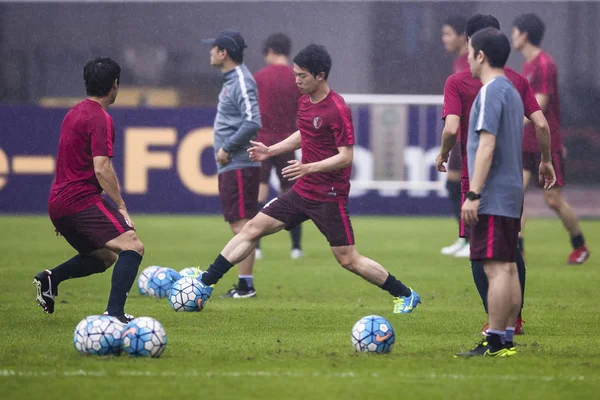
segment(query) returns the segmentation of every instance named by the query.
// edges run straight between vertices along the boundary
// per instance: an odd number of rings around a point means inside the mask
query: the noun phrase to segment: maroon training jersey
[[[297,130],[297,120],[298,100],[301,94],[295,82],[295,77],[292,67],[288,65],[269,65],[257,72],[254,77],[257,85],[259,106],[261,117],[262,127],[258,134],[258,140],[261,141],[264,139],[270,143],[274,140],[279,141],[284,139]]]
[[[110,115],[95,101],[87,99],[72,108],[64,118],[61,128],[56,165],[56,172],[49,196],[49,213],[51,219],[57,219],[80,211],[102,200],[102,189],[96,177],[92,157],[99,156],[113,157],[113,147],[115,135],[114,124]]]
[[[452,73],[453,74],[460,72],[466,69],[470,69],[470,67],[468,63],[468,53],[463,54],[463,55],[456,57],[453,64]]]
[[[524,63],[523,74],[529,82],[535,94],[543,94],[548,96],[548,101],[546,109],[544,112],[549,125],[551,136],[551,149],[553,152],[562,150],[562,141],[560,131],[560,107],[558,90],[557,71],[556,65],[552,57],[545,52],[541,51],[538,56],[529,62]],[[540,152],[535,134],[535,127],[531,124],[527,124],[524,133],[523,151],[530,152]]]
[[[315,104],[312,103],[308,95],[302,96],[298,102],[298,124],[301,136],[302,163],[306,164],[320,161],[338,154],[338,147],[354,146],[354,136],[351,111],[341,96],[332,90],[325,99]],[[326,202],[347,201],[350,188],[351,166],[334,171],[304,175],[292,188],[301,196],[313,200]]]
[[[462,187],[462,191],[465,192],[469,190],[469,181],[467,155],[466,151],[468,132],[470,111],[474,101],[482,85],[480,80],[472,77],[470,68],[459,73],[451,75],[446,81],[444,91],[443,119],[452,114],[461,117],[459,138],[462,154],[462,171],[461,175]],[[531,87],[526,78],[509,68],[505,68],[506,77],[511,81],[519,93],[524,105],[524,114],[528,117],[534,112],[540,110]]]

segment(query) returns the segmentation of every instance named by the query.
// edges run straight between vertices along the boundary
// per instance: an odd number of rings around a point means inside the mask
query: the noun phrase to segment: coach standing
[[[217,165],[219,192],[224,218],[229,224],[234,235],[240,232],[248,220],[255,216],[257,212],[258,195],[260,180],[260,163],[251,161],[246,150],[251,147],[250,140],[254,140],[261,125],[255,80],[247,67],[243,64],[244,50],[247,47],[243,38],[239,32],[224,30],[216,38],[203,40],[203,43],[211,45],[210,58],[211,65],[219,69],[223,74],[223,86],[219,95],[217,114],[214,123],[214,146]],[[239,280],[237,285],[227,292],[226,297],[243,298],[256,296],[253,280],[254,251],[245,260],[238,264],[239,272]]]

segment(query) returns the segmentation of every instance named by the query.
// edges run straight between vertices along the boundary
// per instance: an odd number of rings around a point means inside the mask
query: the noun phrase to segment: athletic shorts
[[[87,208],[76,213],[52,220],[52,222],[56,229],[67,241],[71,246],[81,254],[88,254],[97,249],[103,248],[106,243],[124,233],[133,229],[118,210],[108,202],[106,200],[102,200]]]
[[[478,223],[471,227],[470,236],[470,257],[471,261],[478,261],[493,260],[503,262],[515,262],[516,258],[518,242],[518,235],[520,231],[521,219],[501,216],[487,215],[478,215]]]
[[[541,152],[523,152],[522,155],[523,165],[523,169],[530,172],[532,176],[531,180],[536,184],[539,171],[539,167],[541,160]],[[565,160],[561,151],[556,151],[551,153],[553,166],[555,170],[557,180],[555,187],[564,187],[564,182]]]
[[[258,206],[258,198],[260,175],[260,167],[250,167],[236,170],[227,171],[218,175],[218,184],[223,216],[226,222],[232,223],[244,219],[251,219],[256,215]]]
[[[299,195],[292,189],[280,195],[265,205],[261,212],[284,223],[285,229],[289,230],[307,220],[312,220],[320,231],[328,241],[331,247],[353,245],[355,244],[353,231],[347,208],[347,201],[329,202],[316,201],[305,198]]]
[[[457,141],[454,147],[451,149],[447,165],[447,171],[456,171],[460,172],[462,165],[462,159],[460,143]]]
[[[293,186],[294,182],[287,179],[282,176],[282,169],[289,165],[288,162],[295,159],[295,154],[292,152],[276,156],[264,161],[262,161],[261,166],[260,182],[268,184],[269,182],[272,168],[275,168],[280,184],[281,191],[285,191],[290,189]]]

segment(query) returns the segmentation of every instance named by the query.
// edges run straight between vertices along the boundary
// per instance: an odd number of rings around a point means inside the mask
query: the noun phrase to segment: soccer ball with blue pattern
[[[189,277],[199,279],[203,273],[204,271],[203,272],[200,268],[194,267],[188,267],[183,269],[178,273],[183,277]]]
[[[86,342],[88,335],[88,329],[89,323],[102,316],[96,315],[92,315],[94,316],[89,316],[80,321],[76,327],[74,332],[73,343],[76,350],[83,354],[87,354]]]
[[[87,335],[85,339],[85,350],[88,354],[99,355],[116,355],[120,354],[122,345],[122,336],[125,326],[125,325],[115,318],[108,316],[101,316],[88,322],[87,327]]]
[[[123,348],[125,352],[133,356],[154,357],[159,357],[163,352],[167,344],[167,338],[165,330],[161,324],[155,319],[148,317],[138,317],[131,321],[125,328],[123,335]]]
[[[182,278],[181,277],[180,274],[176,271],[170,268],[158,268],[154,273],[148,284],[148,294],[153,297],[159,298],[163,298],[167,297],[171,288],[175,282]]]
[[[197,311],[201,311],[204,307],[206,302],[210,296],[210,294],[206,287],[200,280],[189,277],[184,277],[176,282],[172,287],[168,299],[171,306],[175,311],[186,311],[190,312]]]
[[[158,266],[149,266],[143,270],[140,274],[138,278],[138,289],[141,295],[148,295],[148,285],[153,275],[160,267]]]
[[[351,336],[351,341],[356,351],[365,352],[386,353],[390,352],[395,341],[395,334],[390,322],[381,316],[371,315],[362,318],[356,323],[352,329]]]

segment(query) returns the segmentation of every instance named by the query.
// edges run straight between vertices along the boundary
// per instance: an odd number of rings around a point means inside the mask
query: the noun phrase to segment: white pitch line
[[[254,377],[277,378],[327,378],[336,379],[377,378],[382,374],[376,373],[345,372],[333,373],[291,371],[273,372],[269,371],[217,372],[210,371],[200,372],[195,370],[187,371],[164,371],[160,372],[133,370],[107,371],[102,370],[98,371],[75,370],[67,371],[24,371],[5,369],[0,371],[0,378],[5,377],[89,377],[177,377],[182,378],[193,377],[216,378],[214,377],[231,378]],[[434,381],[438,380],[449,381],[477,381],[482,380],[491,381],[527,381],[550,382],[556,381],[579,382],[583,381],[592,382],[600,381],[599,377],[588,377],[580,375],[568,376],[509,375],[471,375],[438,373],[420,374],[392,373],[385,376],[422,381]]]

